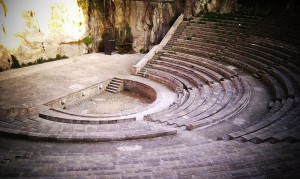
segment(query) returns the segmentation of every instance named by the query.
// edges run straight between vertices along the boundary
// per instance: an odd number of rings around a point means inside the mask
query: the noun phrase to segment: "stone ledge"
[[[144,122],[136,122],[136,126],[132,129],[126,125],[122,125],[122,128],[127,128],[130,130],[118,130],[119,126],[115,126],[117,130],[113,130],[115,125],[108,125],[101,130],[102,131],[97,131],[97,129],[89,131],[72,133],[73,132],[65,132],[59,133],[43,131],[36,131],[32,132],[30,128],[25,128],[21,130],[9,128],[0,127],[0,131],[1,135],[7,135],[9,136],[25,138],[33,140],[41,140],[63,142],[104,142],[115,141],[132,140],[153,138],[177,134],[177,130],[170,128],[164,128],[160,126],[149,125]],[[72,129],[76,128],[76,125],[69,125],[67,129]]]

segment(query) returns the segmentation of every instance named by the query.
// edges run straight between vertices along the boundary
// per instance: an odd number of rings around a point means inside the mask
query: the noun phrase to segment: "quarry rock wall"
[[[56,58],[58,55],[71,57],[103,50],[104,39],[114,38],[116,46],[119,51],[131,49],[136,52],[145,52],[151,49],[154,45],[159,43],[180,14],[184,12],[186,19],[202,11],[228,13],[236,10],[236,0],[176,0],[172,3],[159,3],[143,1],[123,0],[45,0],[41,1],[31,0],[0,0],[0,17],[1,21],[0,40],[0,71],[12,67],[13,63],[12,55],[17,59],[20,65],[36,63],[39,59],[46,60]]]

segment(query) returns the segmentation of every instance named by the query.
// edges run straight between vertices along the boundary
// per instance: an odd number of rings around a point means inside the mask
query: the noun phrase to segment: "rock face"
[[[1,0],[0,6],[0,16],[2,29],[0,35],[1,43],[0,66],[3,70],[8,68],[11,66],[7,62],[11,55],[14,55],[20,64],[27,64],[41,58],[45,59],[54,58],[59,54],[60,55],[73,56],[82,54],[87,52],[87,47],[81,41],[86,36],[88,29],[87,22],[86,24],[87,16],[78,5],[76,0],[70,0],[60,1],[56,0],[52,1],[48,0],[42,2],[31,0],[26,0],[26,2],[17,4],[11,1]]]
[[[1,69],[8,69],[11,65],[11,55],[15,56],[21,64],[27,64],[35,61],[40,58],[46,59],[53,58],[58,54],[70,57],[87,53],[103,51],[103,43],[104,39],[111,38],[115,39],[116,47],[121,51],[125,48],[131,48],[137,52],[149,50],[152,46],[160,42],[178,16],[183,12],[187,18],[201,11],[208,11],[226,13],[235,11],[236,4],[236,0],[174,0],[174,3],[159,3],[143,1],[123,0],[66,0],[62,1],[58,0],[45,0],[41,2],[33,0],[26,0],[21,4],[16,4],[9,0],[0,0],[0,17],[1,21],[0,40],[0,65]],[[93,40],[85,41],[86,37]]]
[[[92,52],[97,52],[101,46],[101,42],[103,39],[102,35],[107,33],[115,39],[117,47],[121,48],[125,46],[131,46],[136,52],[148,50],[153,45],[159,42],[167,32],[169,28],[176,19],[180,13],[182,13],[184,9],[182,5],[179,1],[174,3],[151,3],[140,1],[116,0],[112,1],[110,0],[106,0],[99,3],[96,3],[88,7],[89,15],[89,22],[90,34],[95,41],[93,42]]]

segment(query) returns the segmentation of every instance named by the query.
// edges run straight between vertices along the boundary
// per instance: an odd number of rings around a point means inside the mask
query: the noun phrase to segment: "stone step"
[[[107,87],[106,91],[112,93],[117,93],[117,91],[112,89],[108,89]]]
[[[124,80],[115,77],[115,78],[112,79],[112,80],[108,85],[106,89],[107,92],[114,93],[118,93],[116,92],[123,90],[121,89],[124,82],[122,81]]]

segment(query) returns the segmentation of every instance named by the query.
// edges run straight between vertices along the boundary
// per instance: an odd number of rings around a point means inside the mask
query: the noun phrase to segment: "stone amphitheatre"
[[[30,66],[23,68],[6,70],[0,73],[0,177],[83,178],[295,178],[300,177],[300,60],[300,5],[296,3],[291,7],[283,7],[275,13],[266,14],[238,12],[225,13],[201,11],[191,16],[184,13],[178,16],[160,41],[145,53],[106,55],[102,53],[91,53],[53,62]]]

